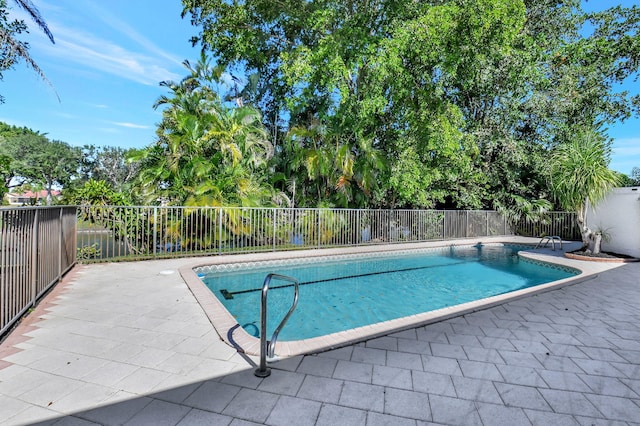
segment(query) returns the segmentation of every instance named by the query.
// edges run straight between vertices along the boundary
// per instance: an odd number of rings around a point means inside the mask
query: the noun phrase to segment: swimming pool
[[[496,244],[453,246],[401,251],[393,253],[373,253],[344,256],[330,256],[209,266],[196,268],[196,272],[238,324],[251,336],[259,337],[260,291],[266,274],[274,272],[294,277],[300,281],[300,297],[298,307],[280,334],[278,341],[310,339],[415,316],[488,298],[575,276],[578,270],[525,259],[516,254],[522,246]],[[284,283],[274,283],[269,291],[269,337],[290,306],[294,289]]]

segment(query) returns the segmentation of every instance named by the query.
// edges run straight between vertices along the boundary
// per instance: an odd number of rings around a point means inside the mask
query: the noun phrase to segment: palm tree
[[[30,56],[28,50],[28,44],[15,39],[15,35],[19,34],[27,30],[26,25],[21,21],[8,22],[6,8],[7,7],[6,0],[0,0],[0,48],[2,51],[2,57],[0,57],[0,80],[2,77],[2,71],[11,68],[16,61],[22,58],[50,87],[52,85],[38,65]],[[54,38],[45,21],[41,16],[38,10],[30,0],[14,0],[16,4],[27,12],[27,13],[37,25],[47,36],[54,45],[55,43]]]
[[[610,145],[602,135],[594,130],[583,130],[574,133],[573,137],[566,142],[556,147],[551,158],[551,169],[552,189],[558,203],[564,210],[576,212],[578,225],[582,236],[583,248],[589,250],[595,254],[599,253],[602,236],[601,232],[591,230],[587,224],[587,209],[588,205],[594,206],[605,197],[608,192],[619,183],[619,175],[608,167],[610,155]]]

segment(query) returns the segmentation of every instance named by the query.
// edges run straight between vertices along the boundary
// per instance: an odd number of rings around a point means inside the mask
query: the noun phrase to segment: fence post
[[[485,236],[489,236],[489,212],[487,211],[485,211],[485,217],[486,227]]]
[[[447,215],[447,211],[445,210],[443,210],[443,218],[442,235],[442,239],[445,240],[446,238],[446,233]]]
[[[38,256],[38,246],[39,234],[38,230],[39,226],[39,209],[36,209],[34,215],[32,243],[31,270],[31,286],[30,305],[35,305],[35,303],[37,292],[37,276],[39,259]]]
[[[465,238],[468,238],[469,222],[469,212],[467,209],[466,214],[466,219],[465,234]]]
[[[273,211],[272,218],[272,245],[273,249],[272,249],[275,253],[276,249],[276,208],[272,208],[272,213]]]
[[[155,257],[157,254],[157,208],[158,207],[154,206],[153,211],[153,230],[152,234],[153,242],[152,241],[153,247],[153,253]]]
[[[218,241],[218,254],[221,255],[222,251],[222,215],[223,217],[222,207],[218,207],[219,215],[219,221],[218,226],[219,224]]]
[[[63,212],[64,208],[59,206],[59,228],[58,253],[58,272],[57,276],[59,280],[62,275],[62,259],[63,251],[62,251],[64,235],[63,222]]]

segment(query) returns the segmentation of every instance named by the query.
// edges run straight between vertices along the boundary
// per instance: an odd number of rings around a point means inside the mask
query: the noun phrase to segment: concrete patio
[[[198,302],[176,271],[194,259],[165,260],[77,266],[0,345],[0,424],[111,425],[412,425],[622,425],[640,423],[640,264],[588,266],[598,275],[592,279],[440,322],[408,330],[323,353],[294,357],[272,364],[272,376],[261,380],[253,375],[255,358],[245,357],[221,341]]]

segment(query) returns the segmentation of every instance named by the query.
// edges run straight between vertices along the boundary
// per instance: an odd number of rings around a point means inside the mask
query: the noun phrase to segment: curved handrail
[[[297,280],[291,277],[274,273],[270,273],[265,278],[262,289],[261,302],[260,337],[260,366],[255,370],[254,374],[259,377],[266,377],[270,375],[270,370],[266,365],[266,357],[273,358],[278,335],[297,306],[299,294],[299,285]],[[294,299],[291,307],[278,326],[273,333],[271,341],[266,341],[267,327],[267,296],[271,279],[277,279],[290,282],[294,284]]]

